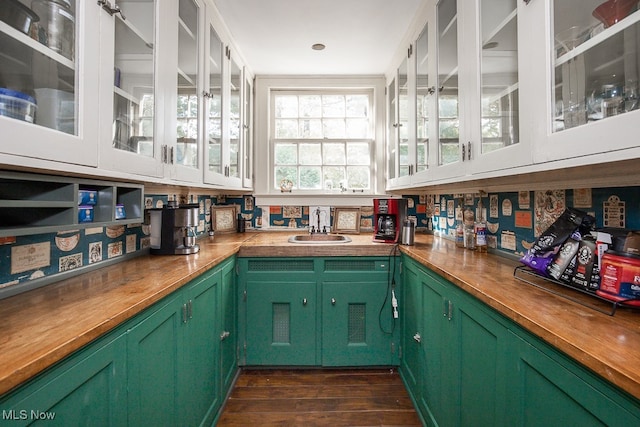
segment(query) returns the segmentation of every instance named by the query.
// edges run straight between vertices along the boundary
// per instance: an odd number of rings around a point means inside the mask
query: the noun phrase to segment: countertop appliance
[[[171,203],[161,208],[147,209],[151,230],[151,238],[150,245],[152,254],[190,254],[197,253],[200,249],[196,241],[196,229],[199,217],[199,208],[197,204],[187,204],[179,205]]]
[[[387,243],[398,243],[402,226],[406,217],[407,203],[407,199],[397,198],[391,198],[387,199],[374,199],[374,234],[373,241]]]

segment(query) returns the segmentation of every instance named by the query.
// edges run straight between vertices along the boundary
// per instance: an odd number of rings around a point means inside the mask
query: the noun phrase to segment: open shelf
[[[12,172],[0,172],[0,237],[36,234],[81,228],[143,222],[144,185],[124,183]],[[79,222],[79,194],[80,190],[96,190],[97,200],[93,208],[94,217],[92,222]],[[127,218],[116,220],[115,212],[117,204],[123,204]]]

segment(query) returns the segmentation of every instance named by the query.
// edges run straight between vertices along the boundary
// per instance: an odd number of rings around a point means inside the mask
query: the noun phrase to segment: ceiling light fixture
[[[326,46],[324,44],[320,43],[315,43],[317,44],[313,44],[312,47],[313,50],[319,50],[317,51],[324,50]]]

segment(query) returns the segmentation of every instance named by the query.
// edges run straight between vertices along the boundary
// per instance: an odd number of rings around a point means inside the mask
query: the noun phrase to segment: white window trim
[[[385,181],[385,96],[384,91],[386,82],[384,76],[317,76],[313,77],[291,76],[258,76],[255,82],[255,131],[254,136],[255,161],[254,168],[255,172],[254,187],[257,204],[285,204],[304,205],[305,201],[326,197],[330,201],[332,206],[370,205],[373,197],[384,195]],[[272,90],[302,90],[313,89],[319,90],[332,89],[340,90],[349,89],[360,90],[373,89],[372,111],[375,122],[373,133],[374,145],[372,155],[373,180],[371,184],[372,188],[370,194],[344,193],[320,194],[316,192],[295,191],[291,193],[282,193],[272,188],[273,176],[273,161],[270,141],[271,129],[271,115],[270,95]]]

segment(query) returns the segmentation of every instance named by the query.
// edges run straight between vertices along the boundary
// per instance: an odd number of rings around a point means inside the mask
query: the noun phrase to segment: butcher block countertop
[[[390,256],[395,246],[371,242],[371,234],[349,235],[353,242],[336,244],[294,244],[286,242],[291,232],[262,232],[220,235],[198,239],[201,249],[198,254],[183,256],[160,256],[144,255],[67,279],[54,284],[0,300],[0,394],[4,394],[132,317],[234,254],[241,256]],[[417,233],[415,246],[400,246],[399,250],[445,278],[635,397],[640,399],[640,312],[621,309],[611,316],[514,279],[513,272],[518,263],[495,255],[473,252],[458,248],[450,240]],[[573,296],[578,293],[569,289],[558,291]]]

